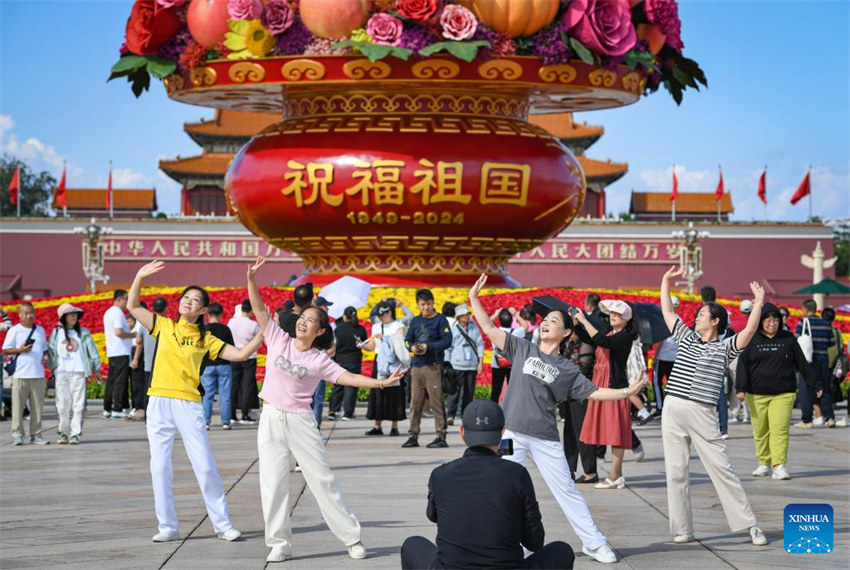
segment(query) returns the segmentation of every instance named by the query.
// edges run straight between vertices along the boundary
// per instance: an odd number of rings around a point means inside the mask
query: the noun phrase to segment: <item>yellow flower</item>
[[[362,28],[358,28],[351,32],[350,39],[351,41],[365,43],[372,43],[372,40],[368,33],[366,29]]]
[[[251,20],[233,20],[227,21],[231,31],[226,34],[225,46],[232,51],[228,55],[228,59],[244,59],[265,57],[274,49],[276,42],[273,36],[262,24],[260,18]]]

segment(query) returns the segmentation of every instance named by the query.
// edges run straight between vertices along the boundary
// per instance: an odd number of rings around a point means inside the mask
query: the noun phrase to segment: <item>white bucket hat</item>
[[[622,316],[627,321],[632,318],[632,309],[627,303],[618,299],[616,300],[604,300],[600,302],[600,310],[606,314],[616,313]]]

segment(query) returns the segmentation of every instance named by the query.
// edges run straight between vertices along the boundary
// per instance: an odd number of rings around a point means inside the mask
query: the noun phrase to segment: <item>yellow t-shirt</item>
[[[189,323],[182,320],[175,324],[172,320],[154,315],[154,321],[150,334],[157,339],[157,345],[148,395],[180,399],[201,403],[202,398],[198,389],[201,367],[205,356],[209,355],[211,360],[218,358],[226,346],[224,342],[212,335],[209,331],[204,335],[203,346],[199,346],[200,334],[198,325]]]

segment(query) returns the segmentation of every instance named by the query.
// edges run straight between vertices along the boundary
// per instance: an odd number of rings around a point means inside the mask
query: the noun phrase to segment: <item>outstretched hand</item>
[[[665,273],[663,277],[664,280],[670,280],[677,277],[684,275],[686,268],[683,266],[678,267],[678,270],[675,265],[670,267]]]
[[[155,260],[141,267],[137,272],[137,277],[141,278],[145,278],[156,273],[160,271],[164,268],[165,262],[159,260]]]
[[[392,374],[383,381],[383,386],[386,387],[394,386],[400,383],[404,375],[408,371],[402,369],[402,365],[399,365]]]
[[[483,288],[486,283],[487,279],[487,274],[483,273],[478,279],[474,285],[470,288],[469,293],[469,299],[477,298],[479,293]]]
[[[265,263],[265,258],[261,255],[257,257],[256,262],[248,268],[247,275],[248,279],[253,279],[262,265]]]
[[[750,282],[750,288],[753,294],[755,302],[760,304],[764,302],[765,293],[764,288],[756,281]]]

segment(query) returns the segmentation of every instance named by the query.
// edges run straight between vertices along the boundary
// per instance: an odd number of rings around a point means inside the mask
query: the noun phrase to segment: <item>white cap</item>
[[[744,314],[749,314],[752,312],[753,306],[753,301],[752,301],[748,299],[743,301],[742,301],[740,305],[740,312]]]

